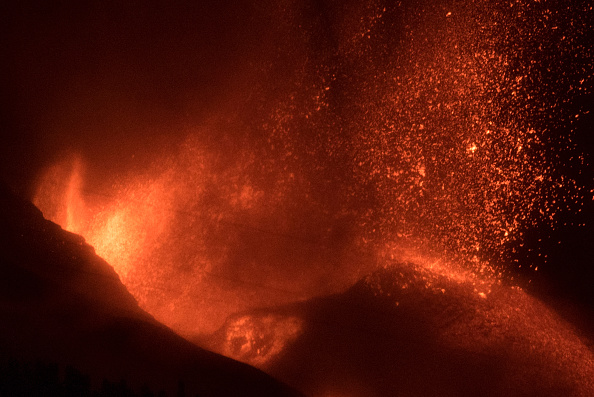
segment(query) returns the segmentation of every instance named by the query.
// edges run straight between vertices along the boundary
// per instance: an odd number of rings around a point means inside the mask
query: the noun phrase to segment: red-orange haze
[[[514,1],[507,5],[479,1],[417,8],[371,1],[363,5],[351,4],[335,19],[309,21],[299,11],[282,6],[258,9],[266,21],[279,21],[270,44],[261,48],[264,61],[253,59],[251,79],[231,95],[233,105],[210,118],[187,117],[180,146],[168,151],[155,149],[153,164],[141,171],[122,170],[117,175],[85,177],[85,156],[72,156],[48,168],[41,177],[35,202],[47,218],[84,237],[115,269],[142,307],[164,323],[183,334],[209,333],[220,327],[228,314],[257,306],[276,305],[342,290],[388,259],[414,257],[433,272],[476,283],[476,296],[488,299],[490,281],[501,277],[510,257],[507,248],[521,245],[530,228],[556,226],[558,211],[579,208],[591,192],[557,169],[561,151],[574,151],[570,136],[550,137],[551,131],[582,116],[582,110],[570,113],[562,107],[584,93],[592,75],[583,66],[592,61],[591,49],[583,47],[584,22],[579,11],[563,13],[541,2]],[[576,168],[588,166],[583,157],[575,156]],[[276,62],[281,52],[291,59]],[[320,31],[329,36],[318,44]]]
[[[267,194],[249,181],[250,159],[241,159],[236,166],[215,172],[211,157],[198,150],[196,141],[190,137],[172,159],[165,156],[144,174],[122,177],[106,190],[95,188],[85,179],[84,162],[78,157],[74,156],[48,168],[41,179],[34,202],[47,218],[84,237],[106,261],[114,267],[123,282],[144,308],[161,321],[180,332],[188,335],[211,332],[222,325],[223,320],[231,313],[252,307],[279,304],[335,291],[349,285],[371,267],[363,264],[354,265],[347,258],[354,253],[343,249],[332,236],[333,230],[313,230],[321,241],[307,240],[308,236],[295,226],[295,216],[302,216],[303,208],[294,208],[297,214],[285,214],[287,197],[291,189],[283,186]],[[320,217],[313,220],[317,227],[333,226]],[[340,265],[343,274],[333,274]]]

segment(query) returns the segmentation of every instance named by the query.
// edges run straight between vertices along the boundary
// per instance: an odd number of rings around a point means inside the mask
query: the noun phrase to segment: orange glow
[[[130,263],[133,254],[138,251],[140,242],[134,239],[130,232],[129,223],[126,222],[126,218],[130,218],[130,214],[125,209],[110,215],[103,227],[98,230],[93,230],[89,236],[89,243],[95,247],[97,253],[109,263],[112,263],[119,275],[125,280],[129,272],[131,264]]]
[[[298,337],[302,332],[302,321],[296,317],[289,317],[270,315],[266,315],[261,317],[249,316],[242,316],[236,319],[231,320],[226,329],[225,340],[223,344],[224,354],[235,359],[260,367],[262,367],[282,351],[286,345]]]
[[[287,294],[281,285],[264,293],[253,294],[255,276],[244,276],[249,282],[237,281],[217,270],[233,259],[233,235],[229,235],[229,231],[240,237],[245,233],[241,224],[220,222],[224,217],[233,215],[237,218],[244,213],[258,213],[263,194],[250,183],[233,183],[224,200],[215,202],[203,194],[201,186],[192,184],[194,180],[201,180],[203,166],[196,157],[191,157],[191,170],[184,165],[159,164],[150,174],[124,178],[114,183],[113,190],[103,193],[84,183],[81,172],[83,162],[78,159],[62,162],[49,168],[41,178],[34,202],[42,211],[45,217],[61,225],[68,230],[82,235],[101,257],[113,266],[123,282],[143,308],[167,325],[187,335],[211,332],[220,327],[227,316],[236,311],[259,304],[285,302],[301,298],[293,293]],[[196,210],[188,210],[188,205],[200,204],[202,200],[211,210],[202,214]],[[264,284],[274,283],[274,273],[259,273],[265,277]],[[192,156],[193,146],[182,151],[185,156]],[[237,176],[220,178],[233,181]],[[249,262],[244,265],[254,266],[258,264]]]
[[[564,20],[562,13],[544,17],[537,2],[517,1],[513,12],[485,2],[430,7],[397,28],[398,40],[390,33],[390,22],[404,17],[396,5],[378,8],[370,5],[364,18],[354,18],[352,31],[347,22],[336,33],[336,47],[330,56],[306,56],[281,75],[291,81],[279,85],[266,79],[249,94],[236,113],[211,115],[215,121],[183,119],[186,139],[169,152],[155,149],[153,164],[141,171],[124,170],[97,183],[85,177],[83,159],[73,157],[48,168],[42,178],[34,201],[47,218],[82,236],[111,264],[142,307],[166,324],[184,335],[209,334],[222,326],[228,315],[259,306],[274,306],[344,290],[369,272],[392,261],[409,261],[418,273],[399,287],[406,290],[412,281],[437,294],[448,293],[435,282],[441,278],[472,285],[474,298],[484,303],[491,302],[491,286],[499,282],[510,259],[509,247],[524,242],[524,233],[543,224],[555,228],[560,207],[581,206],[584,188],[555,169],[555,153],[546,153],[548,125],[539,124],[544,115],[562,125],[564,121],[557,99],[570,101],[570,91],[553,96],[535,83],[547,74],[533,66],[545,60],[550,66],[581,52],[571,41],[582,33],[572,31],[549,56],[535,49],[543,42],[552,40],[543,18]],[[258,332],[271,336],[270,355],[301,331],[297,319],[274,319],[255,325],[241,318],[233,326],[226,353],[252,363],[262,359]],[[578,70],[560,80],[591,79]],[[287,32],[303,34],[302,24],[287,27]],[[295,16],[284,15],[278,20],[297,21]]]
[[[125,194],[120,200],[104,209],[95,216],[92,223],[87,231],[89,241],[96,249],[98,254],[103,257],[114,266],[125,282],[129,282],[129,273],[132,268],[137,265],[137,261],[150,252],[150,248],[162,234],[167,226],[168,222],[166,211],[167,203],[161,191],[162,187],[158,181],[148,186],[142,186]]]
[[[75,158],[72,171],[68,185],[66,196],[66,229],[71,231],[78,232],[81,230],[82,226],[80,223],[80,212],[83,211],[82,205],[83,204],[80,192],[82,180],[81,171],[81,162],[79,158]]]
[[[94,197],[83,192],[82,163],[81,159],[76,157],[69,161],[65,161],[49,168],[39,186],[34,202],[42,211],[47,218],[63,226],[66,230],[83,235],[99,255],[112,265],[124,282],[128,281],[129,273],[142,254],[146,254],[148,247],[162,232],[167,225],[163,210],[167,205],[161,199],[159,182],[146,186],[141,186],[136,189],[127,191],[120,199],[108,205],[97,204],[88,199]]]
[[[41,179],[36,196],[33,201],[36,206],[44,211],[44,215],[49,219],[62,226],[67,230],[76,233],[81,233],[84,229],[85,216],[86,206],[81,194],[82,182],[82,164],[81,160],[77,155],[72,157],[54,165],[47,170]]]

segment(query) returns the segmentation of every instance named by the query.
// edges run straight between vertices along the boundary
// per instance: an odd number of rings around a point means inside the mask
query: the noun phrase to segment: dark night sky
[[[262,42],[267,41],[264,21],[258,21],[249,4],[206,1],[185,3],[177,7],[168,7],[159,2],[138,4],[114,2],[81,3],[77,2],[22,2],[17,5],[2,5],[1,57],[2,145],[2,175],[22,192],[38,169],[63,151],[79,150],[95,164],[126,163],[133,155],[141,157],[166,141],[173,144],[181,124],[198,120],[231,102],[233,94],[257,72],[254,62],[262,57]]]

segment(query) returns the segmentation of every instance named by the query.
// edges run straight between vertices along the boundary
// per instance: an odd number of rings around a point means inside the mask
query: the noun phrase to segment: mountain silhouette
[[[310,395],[392,396],[594,396],[594,358],[591,335],[577,329],[542,302],[517,287],[499,282],[488,283],[472,277],[464,278],[428,267],[406,262],[396,262],[371,274],[343,293],[277,308],[256,310],[232,315],[210,341],[211,349],[252,364]],[[274,346],[284,345],[281,351]]]
[[[0,368],[12,368],[14,363],[49,363],[62,372],[66,371],[66,378],[74,373],[85,374],[92,389],[98,389],[100,384],[115,384],[121,381],[136,389],[142,387],[185,395],[214,396],[292,396],[300,394],[254,368],[197,347],[174,333],[141,309],[120,281],[113,268],[95,254],[94,249],[85,243],[82,237],[63,230],[57,225],[43,218],[42,213],[32,204],[15,196],[6,187],[0,186]],[[4,379],[11,379],[7,370]]]

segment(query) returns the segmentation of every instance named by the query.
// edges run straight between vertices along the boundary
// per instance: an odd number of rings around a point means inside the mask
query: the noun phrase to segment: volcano
[[[591,350],[592,342],[585,333],[571,325],[545,304],[519,288],[501,283],[482,284],[440,273],[436,267],[404,262],[395,262],[371,274],[343,293],[279,308],[258,310],[236,314],[210,339],[210,346],[224,354],[258,366],[274,376],[311,395],[380,396],[594,396],[594,355]],[[286,332],[299,319],[299,332]],[[276,346],[287,345],[283,351],[278,352]]]
[[[13,2],[1,7],[0,60],[0,180],[40,210],[4,194],[2,240],[0,351],[6,380],[36,377],[35,363],[52,366],[52,379],[79,379],[68,367],[89,376],[90,385],[124,379],[131,385],[203,395],[249,394],[272,395],[270,379],[258,371],[194,347],[167,329],[209,350],[252,366],[308,394],[323,395],[592,395],[594,187],[594,52],[592,48],[593,5],[551,0],[460,1],[410,0],[182,1],[178,3],[64,0],[60,2]]]
[[[66,379],[75,373],[85,387],[74,394],[79,395],[99,387],[124,382],[132,389],[164,391],[171,395],[175,391],[201,396],[266,395],[290,396],[299,394],[256,369],[199,348],[178,336],[138,307],[137,303],[122,284],[114,270],[87,245],[82,237],[63,230],[57,225],[43,218],[42,213],[30,203],[11,194],[4,186],[0,191],[0,216],[1,220],[0,249],[0,366],[3,370],[0,385],[0,395],[53,395],[51,390],[60,395],[59,389],[48,389],[48,385],[37,378],[25,376],[28,367],[55,368],[57,373],[67,371]],[[13,376],[16,368],[22,367],[20,378]],[[38,384],[30,384],[35,378]]]

